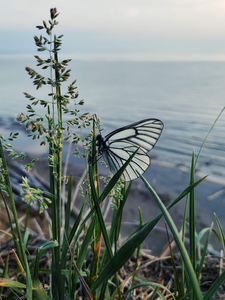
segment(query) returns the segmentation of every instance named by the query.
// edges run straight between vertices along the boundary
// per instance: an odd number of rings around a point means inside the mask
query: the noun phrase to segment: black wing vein
[[[134,156],[126,168],[123,173],[124,179],[127,181],[132,180],[138,177],[139,175],[144,173],[150,164],[151,160],[147,153],[154,147],[160,136],[163,128],[163,124],[160,120],[156,119],[144,119],[146,120],[139,121],[115,130],[108,134],[103,141],[101,150],[105,155],[110,167],[112,171],[116,171],[122,167],[122,166],[133,153],[136,152]]]

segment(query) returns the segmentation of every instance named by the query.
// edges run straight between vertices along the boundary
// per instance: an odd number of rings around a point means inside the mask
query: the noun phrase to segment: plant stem
[[[50,182],[52,197],[52,231],[53,239],[58,242],[58,247],[54,248],[53,253],[52,276],[52,290],[53,298],[57,300],[64,298],[63,288],[61,285],[62,280],[61,279],[61,262],[60,252],[61,246],[61,217],[62,201],[61,197],[62,185],[62,163],[63,139],[62,116],[61,94],[60,81],[60,76],[58,67],[59,63],[58,58],[58,50],[57,46],[56,37],[54,37],[54,47],[55,77],[55,90],[58,122],[54,129],[57,128],[56,133],[57,134],[53,134],[55,139],[52,143],[50,140],[49,147],[49,153],[51,157],[54,157],[54,161],[52,166],[50,166]],[[50,127],[51,130],[51,123],[49,123]],[[56,157],[56,163],[54,162]]]
[[[60,239],[61,233],[60,235],[61,225],[61,193],[62,187],[61,189],[62,181],[62,150],[63,146],[62,144],[63,140],[62,127],[62,114],[61,97],[60,78],[59,71],[57,67],[58,63],[58,57],[56,41],[56,36],[54,39],[54,57],[56,65],[55,70],[56,91],[57,105],[58,122],[57,135],[57,188],[57,240],[59,244],[59,248],[60,246]]]
[[[26,288],[27,286],[26,295],[28,300],[32,300],[32,283],[29,266],[28,264],[27,257],[25,251],[25,247],[23,243],[23,240],[19,225],[15,202],[13,193],[9,176],[8,169],[4,153],[4,151],[1,139],[0,140],[0,158],[2,159],[2,163],[4,174],[5,186],[8,197],[8,202],[4,201],[5,205],[9,207],[7,210],[10,217],[9,221],[11,225],[13,235],[16,248],[17,249],[19,258],[22,263],[24,270],[25,268],[26,276]],[[10,213],[12,213],[12,217],[11,219]],[[15,227],[12,225],[15,224]]]

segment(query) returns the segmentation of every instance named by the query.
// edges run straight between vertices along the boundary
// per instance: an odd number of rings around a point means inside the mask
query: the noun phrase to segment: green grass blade
[[[95,300],[95,298],[92,293],[89,287],[89,286],[82,275],[78,267],[75,262],[74,260],[73,263],[73,267],[75,270],[75,271],[78,275],[80,282],[81,283],[85,294],[87,299],[90,300]],[[73,294],[74,296],[74,292],[75,292],[74,290]]]
[[[82,206],[78,215],[71,230],[70,229],[69,237],[65,236],[64,241],[62,247],[62,255],[61,262],[62,268],[64,267],[66,260],[66,258],[67,252],[73,240],[78,229],[80,225],[82,216],[83,214],[84,206]],[[76,238],[75,239],[76,241]]]
[[[120,231],[121,230],[122,218],[123,210],[129,195],[132,183],[133,182],[130,182],[127,188],[124,192],[123,199],[120,204],[118,211],[118,213],[116,219],[115,226],[116,224],[115,231],[115,240],[114,238],[115,243],[116,243],[119,237]]]
[[[32,300],[32,291],[33,287],[31,275],[29,265],[27,259],[25,262],[26,278],[26,294],[27,300]]]
[[[225,110],[225,106],[224,106],[213,123],[206,135],[205,138],[204,138],[199,150],[196,157],[195,164],[197,164],[197,162],[202,151],[205,145],[208,138],[211,133],[217,122],[218,121]]]
[[[137,247],[136,256],[136,264],[135,269],[139,268],[138,267],[138,262],[140,257],[141,245],[139,245],[138,249]],[[141,228],[143,225],[143,221],[142,212],[139,206],[138,210],[139,216],[139,227]]]
[[[109,182],[104,189],[102,193],[99,197],[99,203],[102,203],[110,193],[120,178],[131,159],[132,157],[133,159],[133,154],[129,159],[113,176]],[[88,214],[81,224],[81,229],[85,223],[88,221],[95,211],[95,209],[92,209]]]
[[[206,292],[204,296],[204,300],[209,300],[213,299],[213,297],[220,287],[225,281],[225,270],[221,275],[217,277],[217,278],[212,284],[208,291]]]
[[[76,263],[76,267],[79,272],[80,272],[82,266],[85,261],[87,254],[88,248],[92,241],[93,234],[95,226],[95,220],[94,217],[91,223],[88,228],[87,232],[81,245],[79,248],[79,254]],[[76,284],[79,274],[79,273],[76,274],[74,281]]]
[[[65,233],[65,237],[68,237],[69,235],[69,227],[71,216],[71,209],[72,193],[72,176],[69,176],[68,180],[67,195],[67,199],[65,211],[65,223],[64,227]]]
[[[97,192],[95,187],[94,178],[94,173],[92,168],[92,164],[90,164],[89,167],[89,177],[91,192],[92,199],[94,204],[94,206],[98,220],[99,224],[101,230],[108,254],[111,258],[113,255],[112,250],[108,235],[105,224],[103,218],[99,203],[99,199],[97,195]]]
[[[93,283],[92,290],[98,289],[97,288],[106,280],[107,280],[113,276],[125,263],[132,255],[136,248],[142,243],[158,222],[160,220],[160,216],[152,221],[142,226],[142,228],[137,231],[116,253],[114,256],[108,263],[100,274],[98,278],[94,284]]]
[[[129,289],[128,290],[126,293],[126,300],[130,299],[130,295],[132,291],[138,288],[146,287],[147,288],[152,288],[153,291],[157,290],[157,291],[156,295],[161,290],[167,293],[167,297],[161,298],[159,299],[167,299],[169,295],[171,297],[168,299],[176,299],[172,292],[166,287],[163,285],[158,283],[145,281],[140,279],[137,284]]]
[[[113,213],[113,217],[112,219],[110,232],[109,236],[110,242],[112,245],[114,241],[114,253],[118,252],[117,251],[117,239],[118,241],[121,226],[123,209],[128,197],[132,183],[131,181],[126,189],[126,187],[124,185],[123,198],[120,203],[120,205],[118,209],[114,209]],[[100,272],[102,271],[109,257],[106,251],[104,251],[103,256],[101,261]],[[99,299],[105,299],[105,293],[107,286],[107,282],[106,280],[102,287]]]
[[[40,246],[37,250],[37,252],[35,260],[33,274],[33,278],[34,282],[38,280],[39,270],[39,266],[41,257],[49,250],[59,246],[57,241],[51,241],[53,240],[45,242],[42,246]]]
[[[143,176],[142,175],[140,176],[149,191],[153,196],[157,202],[162,212],[167,224],[169,227],[173,235],[175,241],[179,250],[185,265],[186,270],[195,295],[195,300],[199,300],[203,299],[203,296],[199,286],[197,278],[191,262],[183,242],[175,225],[167,209],[157,194],[151,186]]]
[[[196,268],[196,254],[195,235],[195,189],[192,189],[190,192],[189,207],[189,230],[190,250],[190,258],[194,271]],[[195,179],[195,156],[193,152],[192,157],[191,170],[190,183],[191,184],[193,184]]]
[[[197,270],[197,276],[199,277],[203,268],[205,260],[205,259],[207,252],[209,242],[212,232],[214,224],[213,221],[211,225],[209,228],[206,228],[206,231],[203,232],[208,234],[207,235],[204,245],[201,255],[201,257]]]
[[[157,295],[158,289],[160,288],[156,287],[155,287],[153,291],[151,296],[150,296],[149,300],[155,300]]]
[[[93,232],[95,225],[95,219],[93,219],[93,220],[89,226],[89,227],[86,234],[81,246],[80,249],[76,264],[79,270],[82,266],[87,254],[88,246],[91,244],[92,240]]]
[[[26,273],[26,294],[27,300],[31,300],[32,298],[32,280],[29,266],[26,253],[25,250],[26,248],[23,242],[23,239],[19,224],[18,214],[17,213],[15,201],[9,176],[9,172],[5,156],[1,138],[0,139],[0,156],[4,173],[5,186],[8,197],[8,202],[4,201],[8,213],[10,224],[12,230],[14,242],[17,250],[20,261],[21,261]],[[4,200],[4,193],[0,188],[0,192],[2,195]],[[12,214],[13,218],[10,217],[10,214]]]
[[[22,289],[26,289],[26,285],[23,283],[9,279],[7,279],[1,278],[0,281],[0,287],[16,288]]]
[[[223,229],[219,219],[215,213],[214,214],[214,215],[216,222],[219,232],[220,242],[221,242],[223,247],[223,251],[225,252],[225,237]]]
[[[123,195],[123,199],[121,200],[120,205],[118,209],[114,209],[112,218],[110,231],[109,235],[110,243],[112,244],[118,240],[121,226],[123,209],[126,202],[128,198],[128,195],[130,191],[131,185],[132,183],[130,182],[128,186],[125,190]],[[102,266],[105,265],[106,261],[106,253],[104,253],[102,261]],[[115,251],[113,252],[116,252],[116,247],[115,245]]]
[[[50,296],[48,296],[48,295],[42,284],[38,281],[36,281],[35,283],[34,281],[33,294],[33,299],[38,300],[51,300]]]
[[[163,215],[162,213],[155,218],[151,221],[145,224],[135,232],[117,252],[112,259],[108,262],[96,281],[92,286],[92,290],[97,289],[103,282],[111,277],[125,264],[127,260],[131,257],[135,250],[146,238],[159,221]],[[192,189],[203,181],[206,178],[204,177],[185,189],[168,207],[168,209],[172,208],[175,205],[189,193],[191,189]]]
[[[188,197],[186,197],[185,202],[183,218],[182,225],[181,233],[182,241],[185,242],[187,226],[187,219],[188,203]],[[181,283],[180,285],[183,291],[185,288],[185,272],[184,263],[182,259],[181,260]]]

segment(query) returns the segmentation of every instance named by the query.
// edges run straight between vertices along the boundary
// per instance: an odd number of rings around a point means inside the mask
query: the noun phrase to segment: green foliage
[[[22,181],[21,185],[22,189],[22,193],[21,195],[23,200],[28,204],[32,206],[38,205],[39,208],[39,212],[42,213],[46,210],[47,210],[49,205],[51,202],[49,198],[45,196],[43,191],[37,188],[34,188],[29,185],[28,178],[22,177]]]
[[[22,198],[30,205],[38,205],[41,212],[49,213],[50,219],[49,225],[50,229],[49,239],[37,247],[34,255],[29,254],[29,227],[24,231],[20,225],[7,164],[6,157],[20,159],[26,155],[15,152],[10,143],[18,137],[18,133],[11,133],[6,140],[0,135],[0,191],[6,210],[16,251],[15,256],[20,273],[15,280],[10,279],[8,257],[5,263],[5,268],[1,271],[0,290],[2,296],[6,287],[10,292],[10,296],[26,299],[52,299],[56,300],[73,299],[134,299],[137,289],[150,289],[150,299],[211,299],[225,281],[225,271],[219,276],[206,293],[202,293],[200,280],[208,252],[208,247],[214,224],[196,233],[195,200],[195,189],[206,177],[196,180],[195,168],[198,157],[203,148],[201,147],[197,157],[193,154],[190,172],[190,184],[166,207],[155,190],[145,178],[141,176],[147,190],[159,206],[161,213],[144,223],[142,219],[141,211],[137,209],[139,224],[135,231],[121,243],[120,239],[124,208],[131,189],[131,183],[127,184],[120,178],[122,174],[136,153],[135,152],[112,177],[106,179],[99,175],[98,156],[96,145],[96,130],[99,124],[97,117],[82,111],[84,101],[80,99],[75,80],[70,80],[71,71],[69,67],[70,59],[59,59],[63,36],[54,34],[57,23],[58,12],[54,7],[50,12],[50,20],[36,27],[42,34],[35,36],[34,41],[39,55],[34,56],[37,68],[25,67],[27,72],[37,90],[43,89],[47,91],[44,99],[25,92],[25,96],[29,102],[26,112],[18,115],[17,120],[25,125],[28,134],[31,138],[48,147],[48,160],[50,193],[32,186],[31,187],[27,178],[22,177]],[[140,271],[141,249],[142,244],[163,217],[171,232],[181,258],[180,264],[182,277],[179,278],[175,263],[176,254],[171,252],[173,262],[174,276],[170,287],[142,278],[136,274]],[[76,187],[72,176],[64,176],[62,168],[64,144],[68,141],[81,147],[87,160],[87,170]],[[184,213],[184,222],[181,235],[170,214],[170,210],[186,197],[190,214]],[[126,278],[121,281],[121,275],[129,259],[135,259],[135,266],[132,274],[126,274]],[[74,218],[73,195],[81,188],[82,202]],[[225,249],[225,235],[219,220],[216,216],[216,222],[219,232],[217,236]],[[111,200],[111,216],[106,219],[103,208]],[[80,129],[89,127],[92,123],[92,133],[85,136],[80,135]],[[23,165],[29,172],[36,163],[36,158]],[[189,226],[190,248],[185,243],[186,226]],[[42,265],[42,259],[48,260],[46,264]],[[45,278],[50,283],[44,286]]]

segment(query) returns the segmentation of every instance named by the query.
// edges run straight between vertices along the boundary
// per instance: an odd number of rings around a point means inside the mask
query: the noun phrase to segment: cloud
[[[129,51],[129,46],[131,52],[138,47],[137,51],[143,52],[156,51],[174,51],[174,53],[182,48],[181,43],[185,45],[187,51],[200,51],[197,49],[212,48],[212,42],[217,52],[223,52],[224,39],[225,33],[225,0],[122,0],[107,1],[103,0],[41,0],[37,1],[25,0],[12,0],[10,1],[0,0],[1,7],[0,14],[0,37],[4,37],[2,44],[6,43],[6,33],[10,33],[17,32],[14,36],[18,35],[17,39],[21,36],[22,32],[34,32],[34,28],[40,21],[49,17],[49,9],[56,6],[60,12],[60,31],[73,37],[70,44],[73,45],[75,37],[78,37],[78,42],[88,48],[90,52],[96,48],[94,44],[98,43],[99,49],[107,48],[109,44],[112,51]]]
[[[37,1],[25,0],[12,0],[10,1],[0,0],[1,7],[0,16],[0,26],[1,30],[14,29],[19,29],[24,30],[37,24],[40,20],[48,18],[49,12],[49,8],[56,6],[61,13],[61,28],[72,31],[85,30],[114,33],[116,34],[137,32],[145,34],[169,34],[176,35],[189,32],[195,35],[196,33],[207,34],[215,34],[224,32],[225,24],[225,0],[131,0],[116,0],[112,1],[98,0],[53,0],[41,0]]]

